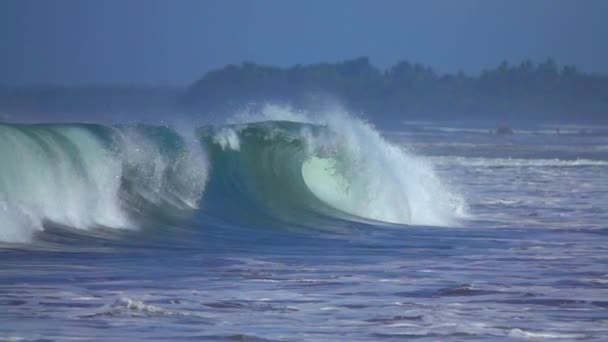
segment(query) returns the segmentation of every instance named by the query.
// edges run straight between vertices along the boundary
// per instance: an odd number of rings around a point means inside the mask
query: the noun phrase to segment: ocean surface
[[[0,124],[0,341],[138,341],[373,341],[415,339],[423,341],[607,340],[608,336],[608,137],[579,134],[579,127],[557,126],[515,127],[515,135],[489,134],[487,126],[406,122],[384,131],[342,112],[309,114],[269,105],[261,113],[235,116],[222,125],[205,125],[184,129],[155,125],[46,124],[34,125]]]

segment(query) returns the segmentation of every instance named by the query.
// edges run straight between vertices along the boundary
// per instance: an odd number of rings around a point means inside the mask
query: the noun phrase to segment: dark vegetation
[[[439,75],[429,67],[404,61],[384,71],[371,65],[365,57],[333,64],[326,63],[306,66],[299,65],[286,69],[247,63],[238,66],[230,65],[207,74],[190,88],[185,101],[189,106],[211,111],[225,111],[240,105],[265,99],[304,106],[316,97],[328,94],[335,97],[350,110],[365,113],[380,121],[393,121],[397,119],[411,118],[444,119],[457,120],[461,118],[494,119],[505,121],[526,119],[535,120],[582,121],[608,120],[608,77],[581,72],[572,66],[560,67],[551,59],[539,64],[525,61],[515,66],[504,62],[494,69],[482,71],[478,76],[470,76],[463,73]]]
[[[486,119],[507,122],[520,120],[578,122],[608,121],[608,76],[582,72],[571,66],[558,66],[551,58],[539,64],[527,61],[514,65],[504,62],[494,68],[473,76],[461,72],[454,74],[439,74],[429,67],[404,61],[386,70],[374,67],[366,57],[335,63],[326,63],[286,68],[259,65],[247,62],[240,65],[231,65],[210,72],[186,89],[141,87],[40,87],[0,88],[0,112],[83,112],[106,113],[112,112],[180,110],[193,115],[212,115],[216,117],[226,115],[246,105],[274,102],[289,104],[296,107],[307,107],[331,98],[336,100],[350,110],[367,116],[381,124],[407,119],[435,119],[439,120]]]

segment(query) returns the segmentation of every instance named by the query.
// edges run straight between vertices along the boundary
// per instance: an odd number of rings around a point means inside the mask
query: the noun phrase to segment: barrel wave
[[[463,209],[463,200],[447,188],[437,176],[428,162],[387,141],[369,125],[346,115],[332,115],[303,119],[289,112],[277,116],[268,111],[261,116],[241,118],[230,124],[200,127],[194,134],[181,134],[171,128],[151,126],[111,126],[80,124],[50,125],[0,124],[0,240],[10,242],[28,242],[49,225],[91,231],[98,229],[136,229],[144,232],[161,221],[189,229],[221,229],[205,222],[211,218],[233,226],[266,227],[298,227],[302,229],[333,229],[336,222],[384,222],[388,224],[455,225]]]
[[[312,222],[316,219],[327,216],[348,220],[379,221],[388,223],[430,225],[453,225],[462,206],[460,198],[449,192],[435,175],[430,164],[386,142],[370,127],[360,123],[355,127],[342,123],[338,132],[333,126],[279,121],[260,122],[201,129],[201,134],[208,148],[212,167],[210,183],[205,195],[214,198],[230,192],[229,201],[214,201],[208,204],[232,213],[240,213],[250,217],[263,213],[274,219],[280,219],[291,223]],[[243,207],[256,213],[244,212]]]

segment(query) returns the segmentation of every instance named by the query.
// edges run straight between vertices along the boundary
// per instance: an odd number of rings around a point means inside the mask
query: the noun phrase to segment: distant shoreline
[[[429,67],[404,61],[384,71],[371,65],[367,57],[342,62],[292,66],[288,68],[265,66],[247,62],[240,65],[230,65],[206,73],[200,80],[189,86],[111,85],[38,85],[0,86],[0,120],[8,120],[38,118],[46,114],[49,119],[75,119],[98,115],[110,117],[123,115],[152,113],[161,117],[163,112],[199,116],[228,116],[250,104],[277,103],[286,104],[296,108],[313,108],[325,103],[335,103],[354,113],[360,114],[380,125],[396,123],[405,119],[452,120],[489,120],[508,123],[521,120],[540,122],[608,122],[608,76],[582,72],[571,66],[559,66],[551,59],[537,64],[527,61],[513,66],[505,62],[476,76],[470,76],[461,72],[454,74],[439,74]]]

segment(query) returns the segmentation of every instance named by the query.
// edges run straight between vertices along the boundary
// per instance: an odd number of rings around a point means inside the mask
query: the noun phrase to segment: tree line
[[[317,99],[329,96],[335,98],[350,110],[363,113],[379,121],[391,121],[402,118],[433,118],[437,119],[490,118],[508,121],[522,119],[581,121],[601,120],[608,121],[608,76],[583,72],[572,66],[560,66],[551,58],[539,63],[524,61],[518,64],[501,63],[497,67],[483,71],[477,75],[468,75],[463,72],[440,74],[429,67],[421,64],[403,61],[385,70],[374,67],[366,56],[337,63],[325,63],[285,68],[260,65],[250,62],[229,66],[209,72],[191,86],[184,95],[182,103],[190,108],[204,112],[222,113],[247,104],[268,101],[282,102],[297,106],[306,106]]]
[[[425,65],[403,61],[387,69],[377,68],[365,57],[334,63],[324,63],[283,68],[247,62],[237,65],[230,65],[209,72],[191,85],[184,87],[156,87],[132,85],[44,86],[0,86],[0,120],[18,121],[29,118],[52,121],[59,114],[77,120],[86,113],[93,117],[106,116],[109,120],[137,113],[160,117],[165,113],[179,112],[185,115],[224,117],[245,106],[275,102],[307,108],[329,100],[338,102],[352,112],[363,115],[380,124],[412,119],[438,119],[442,120],[487,119],[502,122],[510,122],[522,119],[579,122],[608,121],[608,75],[583,72],[572,66],[560,66],[550,58],[538,64],[527,60],[515,65],[505,62],[473,76],[462,72],[441,74]]]

